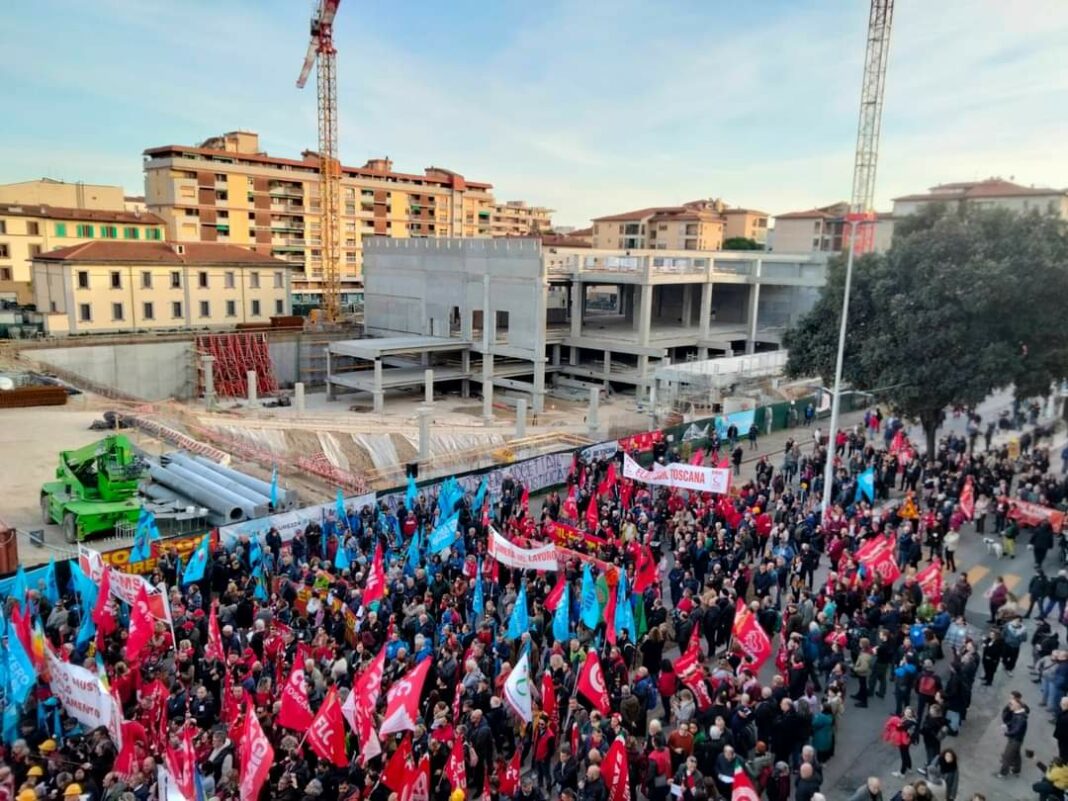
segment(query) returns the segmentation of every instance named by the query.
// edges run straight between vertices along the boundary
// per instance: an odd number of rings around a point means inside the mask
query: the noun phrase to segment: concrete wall
[[[99,385],[111,387],[120,392],[150,401],[172,398],[187,399],[194,390],[192,366],[193,343],[189,341],[131,344],[101,345],[36,349],[28,353],[29,357],[45,365],[50,365]]]
[[[790,326],[812,308],[818,298],[820,290],[812,287],[803,287],[764,285],[761,289],[758,307],[758,328]]]

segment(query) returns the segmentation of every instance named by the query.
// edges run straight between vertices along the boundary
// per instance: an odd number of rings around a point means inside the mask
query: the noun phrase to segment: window
[[[0,234],[7,234],[6,221],[0,220]]]
[[[112,317],[113,321],[120,321],[124,319],[124,309],[122,303],[112,303]]]
[[[172,309],[172,318],[179,319],[183,317],[182,310],[182,303],[178,301],[175,301],[171,303]]]
[[[0,270],[0,280],[4,281],[8,281],[12,280],[12,272],[11,268],[6,267],[2,267]]]
[[[279,316],[284,314],[284,300],[280,299],[275,299],[275,314]]]
[[[112,289],[121,289],[122,287],[121,272],[117,271],[110,271],[110,285]]]
[[[201,318],[206,318],[210,317],[210,302],[205,300],[199,302],[199,313]]]
[[[28,246],[28,252],[30,257],[33,258],[38,256],[43,252],[42,245],[32,244]]]
[[[181,289],[181,275],[180,271],[172,271],[170,274],[170,285],[172,289]]]
[[[140,234],[139,230],[135,227],[124,227],[124,239],[130,239],[135,240],[139,239]]]
[[[142,315],[145,320],[154,320],[154,304],[151,302],[144,302],[143,305],[143,315]]]
[[[10,258],[10,250],[8,245],[0,242],[0,258]]]
[[[250,288],[256,289],[260,288],[260,275],[258,271],[250,271],[249,282]]]
[[[198,288],[208,288],[208,273],[205,271],[200,271],[198,274]]]
[[[78,271],[77,276],[78,289],[89,289],[89,275],[88,271]]]
[[[152,289],[152,273],[149,271],[142,271],[141,276],[141,287],[144,289]]]
[[[256,317],[260,316],[260,301],[255,299],[251,301],[251,316]]]
[[[236,301],[232,300],[226,300],[226,317],[236,317]]]
[[[55,223],[54,228],[56,238],[57,237],[67,237],[66,223]]]
[[[232,271],[228,271],[224,273],[224,284],[225,288],[230,289],[235,288],[235,273]]]
[[[284,276],[282,271],[274,271],[274,288],[284,288]]]
[[[146,229],[146,239],[154,241],[160,241],[162,238],[160,229],[156,228]]]
[[[117,238],[117,227],[113,226],[100,226],[100,233],[102,238],[114,239]]]
[[[79,320],[82,322],[89,322],[92,320],[91,313],[91,305],[87,303],[83,303],[79,305]]]
[[[27,235],[32,236],[40,236],[40,226],[38,222],[34,221],[27,221]]]

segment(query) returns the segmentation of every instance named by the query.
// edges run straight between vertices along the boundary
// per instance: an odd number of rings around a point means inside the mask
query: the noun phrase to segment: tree
[[[928,453],[935,453],[936,433],[949,405],[975,406],[997,388],[1014,385],[1018,399],[1048,394],[1051,384],[1068,375],[1068,327],[1063,326],[1063,299],[1068,297],[1068,224],[1052,216],[1018,215],[1004,210],[980,211],[933,207],[898,224],[891,249],[885,254],[871,254],[855,260],[843,376],[857,389],[875,392],[903,415],[919,419],[925,433]],[[833,378],[844,281],[844,257],[836,257],[829,266],[828,281],[815,306],[783,339],[789,355],[786,371],[789,376],[820,375],[829,386]]]
[[[759,250],[764,250],[763,246],[753,239],[744,237],[732,237],[725,240],[722,245],[722,250],[740,250],[744,251]]]

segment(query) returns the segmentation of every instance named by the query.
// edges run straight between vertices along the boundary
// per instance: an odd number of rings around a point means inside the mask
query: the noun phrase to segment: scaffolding
[[[737,394],[742,390],[754,390],[762,380],[773,379],[783,374],[788,355],[786,350],[765,353],[694,361],[668,365],[657,369],[654,374],[655,408],[662,412],[671,411],[689,415],[698,414],[717,413],[724,398]]]
[[[266,333],[232,333],[226,334],[200,335],[196,337],[195,346],[198,357],[198,367],[202,356],[209,355],[214,357],[214,389],[217,396],[235,398],[248,397],[248,372],[255,371],[257,378],[257,396],[268,396],[278,393],[278,382],[270,355]],[[204,375],[198,368],[197,397],[203,396],[204,388]]]

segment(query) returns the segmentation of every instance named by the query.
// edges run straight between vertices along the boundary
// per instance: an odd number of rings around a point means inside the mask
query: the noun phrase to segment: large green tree
[[[1068,226],[1062,219],[1034,214],[1021,215],[1002,210],[959,211],[937,206],[899,222],[888,253],[865,255],[854,263],[843,377],[857,389],[873,392],[904,416],[918,418],[924,429],[929,454],[935,449],[936,432],[949,405],[977,405],[995,389],[1013,385],[1018,398],[1046,395],[1052,382],[1068,377],[1068,326],[1064,324],[1068,289]],[[787,333],[783,344],[790,350],[786,373],[793,377],[820,375],[829,387],[833,379],[845,274],[844,256],[831,260],[827,284],[814,308]]]

